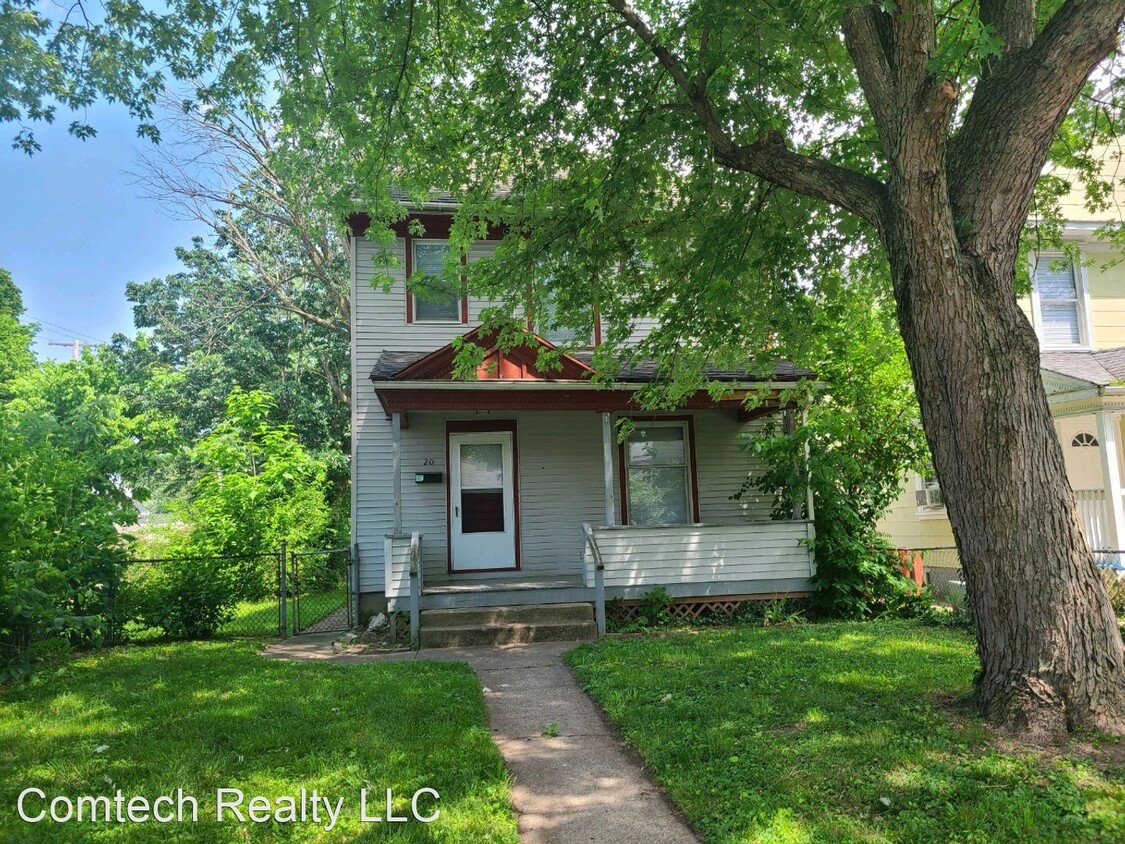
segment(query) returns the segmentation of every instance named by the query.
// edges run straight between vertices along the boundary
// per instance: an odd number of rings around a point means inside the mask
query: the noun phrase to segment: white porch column
[[[613,448],[614,442],[612,418],[611,413],[602,413],[602,428],[604,475],[605,519],[606,526],[614,526],[616,523],[613,491]]]
[[[396,411],[392,413],[391,423],[392,427],[392,478],[393,500],[393,533],[397,536],[402,533],[401,473],[401,413]]]
[[[1111,546],[1115,550],[1119,550],[1125,538],[1125,504],[1122,499],[1122,475],[1120,467],[1120,452],[1117,415],[1104,410],[1095,414],[1099,441],[1105,492],[1107,498]]]

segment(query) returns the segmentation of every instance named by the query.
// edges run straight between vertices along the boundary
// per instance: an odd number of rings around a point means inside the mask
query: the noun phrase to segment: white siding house
[[[609,389],[591,383],[588,349],[565,356],[562,371],[539,372],[535,365],[538,348],[498,351],[479,329],[482,301],[417,294],[412,289],[424,283],[415,271],[432,266],[450,218],[422,208],[425,237],[413,238],[404,224],[389,254],[363,237],[363,218],[352,218],[353,382],[352,531],[358,553],[361,612],[408,604],[413,560],[420,609],[591,601],[603,579],[595,559],[604,565],[604,595],[630,599],[660,585],[680,600],[806,593],[814,570],[808,512],[783,522],[770,519],[770,502],[753,494],[732,498],[761,467],[743,446],[743,436],[786,407],[786,393],[810,374],[783,362],[764,378],[745,372],[714,373],[731,388],[723,400],[699,393],[680,412],[648,413],[633,403],[634,392],[655,377],[655,368],[642,366],[620,373]],[[452,378],[452,342],[459,336],[484,347],[487,361],[472,382]],[[752,414],[741,407],[746,396],[765,382],[771,398]],[[494,252],[494,241],[481,241],[466,260],[479,260]],[[618,442],[617,422],[628,417],[636,425],[627,442]],[[643,322],[634,327],[638,336],[652,327]],[[371,283],[389,275],[390,284]]]

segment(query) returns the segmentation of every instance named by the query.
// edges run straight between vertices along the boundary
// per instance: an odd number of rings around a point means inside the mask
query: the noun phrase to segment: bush
[[[283,541],[291,548],[315,549],[331,537],[333,518],[326,501],[327,471],[325,462],[309,453],[298,441],[292,428],[268,421],[276,403],[267,393],[235,389],[228,398],[225,419],[193,447],[191,454],[195,475],[179,508],[182,521],[192,526],[187,543],[191,553],[198,556],[256,556],[246,563],[237,580],[237,598],[254,601],[266,596],[274,589],[276,561],[264,554],[278,549]],[[317,562],[309,562],[310,576],[305,582],[318,583]]]
[[[227,559],[173,557],[162,563],[134,563],[129,569],[118,591],[117,614],[143,628],[158,628],[166,637],[184,639],[207,639],[215,636],[224,623],[232,618],[237,599],[239,576],[238,566]]]

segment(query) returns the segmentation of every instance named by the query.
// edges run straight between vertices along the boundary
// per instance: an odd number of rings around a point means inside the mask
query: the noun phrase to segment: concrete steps
[[[425,610],[421,616],[420,643],[422,648],[438,648],[518,644],[549,641],[584,641],[596,638],[596,627],[592,605],[585,603],[526,605]]]

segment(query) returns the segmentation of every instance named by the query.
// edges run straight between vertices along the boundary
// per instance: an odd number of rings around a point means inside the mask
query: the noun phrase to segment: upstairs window
[[[1036,260],[1033,282],[1033,298],[1037,313],[1037,323],[1041,343],[1047,348],[1087,346],[1089,342],[1084,303],[1084,292],[1079,273],[1071,258],[1063,256],[1040,255]]]
[[[414,322],[461,323],[461,296],[459,290],[444,279],[449,244],[446,240],[420,240],[416,239],[411,242],[412,267],[409,282],[413,309],[412,316]]]
[[[542,307],[541,316],[537,319],[536,332],[539,336],[558,346],[570,346],[585,347],[594,345],[593,339],[587,331],[568,326],[557,325],[557,308],[554,295],[549,295],[545,300]]]
[[[919,513],[941,515],[945,513],[945,504],[940,485],[932,464],[928,464],[919,475],[917,480],[916,501]]]

